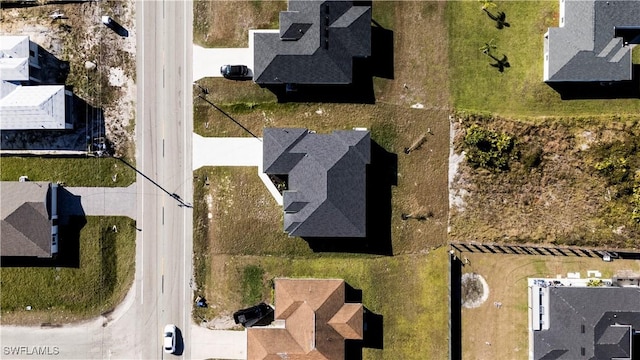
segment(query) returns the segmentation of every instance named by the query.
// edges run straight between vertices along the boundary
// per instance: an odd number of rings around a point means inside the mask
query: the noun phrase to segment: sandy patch
[[[127,77],[125,74],[123,69],[119,68],[110,68],[109,71],[109,84],[112,86],[120,87],[124,85],[127,81]]]
[[[489,298],[489,288],[487,282],[481,275],[474,273],[466,273],[462,275],[461,287],[462,285],[462,306],[466,308],[476,308],[483,304]]]

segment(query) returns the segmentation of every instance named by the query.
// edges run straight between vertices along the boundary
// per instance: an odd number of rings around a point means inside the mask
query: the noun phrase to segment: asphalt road
[[[161,331],[165,324],[174,323],[180,330],[179,352],[186,358],[190,358],[190,329],[191,295],[190,289],[192,248],[192,185],[191,154],[192,124],[192,78],[191,74],[192,28],[192,1],[138,1],[136,11],[138,30],[138,94],[137,125],[139,174],[137,180],[139,188],[138,201],[139,216],[138,227],[142,229],[143,239],[138,243],[136,269],[136,305],[139,309],[135,329],[136,358],[155,358],[170,357],[162,352]]]
[[[165,324],[174,323],[180,330],[179,355],[187,359],[191,358],[191,326],[190,315],[192,306],[190,284],[192,269],[192,209],[188,206],[192,201],[192,80],[191,67],[193,10],[191,1],[137,1],[136,6],[137,38],[137,82],[138,98],[136,129],[137,139],[137,226],[140,230],[136,242],[136,271],[134,285],[123,303],[110,313],[85,323],[42,328],[7,326],[0,326],[1,359],[50,359],[157,359],[174,357],[163,352],[161,332]]]

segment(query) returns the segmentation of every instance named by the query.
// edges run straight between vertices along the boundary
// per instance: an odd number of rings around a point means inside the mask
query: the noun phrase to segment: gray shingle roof
[[[623,46],[623,39],[615,37],[615,26],[640,26],[640,2],[636,1],[576,0],[564,0],[564,27],[549,28],[548,37],[545,41],[545,49],[548,53],[548,61],[545,81],[619,81],[632,79],[631,46]]]
[[[550,318],[549,330],[534,331],[534,359],[538,360],[565,359],[610,359],[614,357],[624,358],[629,356],[630,352],[631,328],[640,330],[640,288],[634,287],[593,287],[583,288],[565,287],[549,287],[549,309],[544,310],[549,312]],[[584,348],[584,357],[581,353]]]
[[[0,210],[0,256],[22,256],[51,257],[51,243],[52,239],[49,201],[51,199],[49,183],[43,182],[2,182],[0,188],[2,192]]]
[[[371,56],[371,6],[355,6],[353,1],[333,1],[289,0],[288,10],[280,13],[280,33],[267,33],[255,32],[254,37],[254,81],[259,84],[281,84],[285,83],[304,84],[350,84],[352,80],[352,66],[353,58]]]
[[[335,131],[331,134],[315,134],[299,128],[265,128],[264,133],[263,144],[263,167],[265,173],[273,175],[288,175],[288,190],[283,193],[284,221],[284,229],[290,236],[311,237],[366,237],[366,165],[370,163],[370,133],[366,131]]]

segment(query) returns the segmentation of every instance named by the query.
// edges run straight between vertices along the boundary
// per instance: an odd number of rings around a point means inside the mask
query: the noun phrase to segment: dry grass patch
[[[377,88],[376,97],[378,102],[390,103],[407,106],[419,103],[430,109],[447,109],[449,105],[448,76],[448,38],[445,13],[446,2],[400,1],[402,2],[374,2],[374,21],[377,17],[376,7],[381,7],[385,11],[390,12],[395,18],[390,28],[394,33],[394,80],[376,79]],[[385,26],[384,21],[381,25]]]
[[[204,47],[248,47],[248,30],[253,29],[278,29],[279,12],[287,9],[286,1],[261,1],[257,0],[247,1],[221,1],[199,0],[194,2],[194,43]]]
[[[536,123],[475,116],[462,116],[456,139],[457,152],[471,149],[464,146],[465,134],[475,124],[482,128],[505,134],[513,138],[515,145],[508,155],[508,170],[475,168],[464,161],[452,186],[453,193],[467,192],[462,206],[454,206],[451,212],[451,239],[464,241],[468,240],[546,243],[588,246],[638,247],[639,225],[632,217],[634,208],[638,206],[634,199],[635,173],[640,167],[640,159],[635,152],[638,147],[636,134],[640,134],[637,119],[630,118],[626,121],[619,119],[549,119]]]
[[[464,359],[527,359],[529,347],[528,342],[528,328],[527,277],[555,277],[559,274],[566,277],[567,272],[581,272],[582,277],[586,276],[586,270],[599,270],[604,278],[609,278],[618,270],[631,269],[636,271],[640,270],[640,261],[625,261],[619,260],[609,263],[604,262],[600,259],[568,257],[476,254],[465,253],[461,255],[468,258],[470,263],[463,268],[464,273],[476,273],[484,277],[489,287],[489,296],[485,303],[475,309],[462,309],[462,353]],[[501,302],[502,306],[498,309],[493,302]],[[485,345],[487,341],[492,345]]]
[[[42,73],[58,74],[56,79],[43,78],[50,84],[65,84],[75,95],[92,107],[103,110],[103,114],[98,115],[78,110],[75,129],[82,129],[87,121],[90,128],[87,135],[92,137],[105,136],[114,144],[116,154],[131,160],[135,159],[135,149],[133,129],[135,120],[136,80],[136,44],[135,1],[108,0],[99,2],[71,2],[30,7],[4,8],[0,9],[0,17],[2,21],[2,30],[4,34],[29,35],[31,41],[37,44],[60,61],[68,62],[58,70],[53,65],[43,66]],[[129,32],[128,37],[122,37],[100,22],[101,15],[109,15]],[[65,14],[65,19],[52,20],[50,15],[56,11]],[[95,62],[96,68],[90,71],[85,68],[85,61]],[[100,128],[100,121],[105,121],[99,134],[90,127]],[[61,75],[66,72],[67,78]]]
[[[277,204],[257,175],[257,167],[209,167],[199,170],[197,186],[205,186],[202,182],[202,177],[209,177],[210,185],[204,189],[205,193],[204,198],[196,198],[196,206],[204,211],[208,220],[207,227],[209,234],[210,254],[234,254],[257,255],[275,254],[280,255],[297,255],[311,253],[305,241],[299,238],[290,238],[284,233],[282,208]]]
[[[232,117],[256,135],[261,136],[263,127],[304,126],[322,133],[327,133],[337,129],[350,129],[354,127],[366,127],[371,130],[373,140],[390,152],[398,155],[398,186],[393,188],[392,236],[394,253],[410,253],[445,244],[448,212],[447,191],[448,150],[449,146],[448,114],[443,111],[410,109],[406,107],[387,104],[371,105],[341,104],[261,104],[249,109],[243,106],[223,107]],[[196,114],[208,116],[195,119],[194,130],[205,136],[249,136],[246,132],[221,113],[207,105],[209,109],[196,106]],[[403,151],[425,135],[427,142],[407,156]],[[224,213],[217,213],[224,219],[221,223],[242,221],[240,214],[229,216]],[[256,186],[262,187],[261,191],[268,195],[253,169],[247,173],[247,178],[254,178]],[[426,220],[412,220],[404,221],[400,218],[403,213],[424,216]],[[275,222],[279,233],[282,220],[269,217],[254,219],[266,223]],[[232,177],[228,179],[223,178],[216,182],[236,184],[238,180]],[[245,209],[255,205],[243,203],[240,209]],[[219,169],[213,176],[223,175]],[[248,201],[246,196],[238,201]]]

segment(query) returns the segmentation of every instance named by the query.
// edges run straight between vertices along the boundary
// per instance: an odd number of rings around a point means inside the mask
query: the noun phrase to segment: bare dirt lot
[[[546,243],[569,245],[638,248],[639,226],[634,214],[638,211],[638,178],[635,174],[640,164],[640,158],[636,155],[639,118],[551,118],[535,120],[512,120],[500,118],[460,115],[455,122],[457,152],[467,151],[467,160],[461,162],[451,188],[453,199],[451,214],[451,239],[462,241],[474,240],[481,241]],[[473,126],[509,136],[513,141],[513,148],[503,154],[508,161],[507,169],[499,170],[473,165],[468,160],[472,148],[464,144]],[[485,149],[481,154],[489,154],[492,150]]]
[[[114,146],[116,154],[134,159],[134,136],[136,79],[135,56],[136,51],[135,6],[133,1],[101,1],[11,8],[11,4],[4,4],[0,12],[2,23],[0,30],[3,35],[29,35],[31,41],[43,48],[43,54],[56,59],[61,69],[42,69],[48,72],[58,72],[62,69],[68,73],[62,78],[54,78],[47,83],[65,84],[75,94],[75,130],[57,134],[43,133],[26,139],[23,134],[15,134],[15,144],[3,142],[3,149],[19,146],[28,146],[36,138],[41,138],[36,148],[52,148],[63,149],[75,146],[87,138],[105,136]],[[108,15],[125,29],[126,37],[101,24],[101,15]],[[88,61],[96,65],[95,69],[87,69],[84,64]],[[63,14],[62,18],[55,20],[50,16],[55,13]],[[42,138],[46,138],[49,144],[43,143]]]

